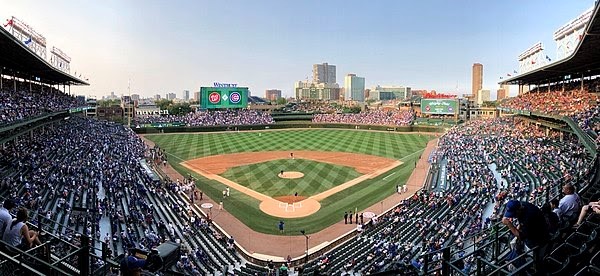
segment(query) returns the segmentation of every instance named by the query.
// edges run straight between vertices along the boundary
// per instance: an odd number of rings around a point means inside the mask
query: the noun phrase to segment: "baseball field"
[[[295,129],[264,131],[145,135],[147,139],[151,140],[167,152],[169,164],[183,175],[191,175],[196,178],[198,188],[215,201],[222,201],[226,210],[252,229],[260,233],[283,235],[299,235],[299,230],[314,233],[343,220],[344,211],[362,210],[382,200],[396,192],[396,185],[404,185],[431,136],[420,134],[405,134],[376,131],[324,129]],[[277,226],[280,220],[285,221],[285,232],[281,233]],[[223,192],[228,186],[231,194],[223,198]],[[219,215],[216,205],[211,211],[214,217]]]

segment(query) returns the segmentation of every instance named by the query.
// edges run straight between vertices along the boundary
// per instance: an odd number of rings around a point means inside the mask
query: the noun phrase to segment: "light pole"
[[[309,240],[310,236],[306,235],[305,230],[302,230],[300,231],[302,235],[306,238],[306,249],[305,264],[307,264],[309,259]]]

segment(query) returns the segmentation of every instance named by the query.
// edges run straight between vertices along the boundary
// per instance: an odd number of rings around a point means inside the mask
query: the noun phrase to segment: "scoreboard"
[[[200,92],[200,109],[229,109],[246,108],[248,104],[248,87],[201,87]]]
[[[428,114],[458,114],[458,103],[456,99],[421,99],[421,112]]]

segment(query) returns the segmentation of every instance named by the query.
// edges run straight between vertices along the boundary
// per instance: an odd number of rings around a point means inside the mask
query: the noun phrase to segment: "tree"
[[[285,105],[287,102],[287,100],[283,97],[279,97],[276,102],[279,105]]]
[[[155,103],[160,109],[160,110],[164,110],[168,109],[169,106],[173,104],[173,100],[161,99],[160,100],[156,100]]]
[[[102,107],[119,106],[121,102],[120,99],[109,99],[105,100],[100,100],[97,102],[98,106]]]
[[[482,105],[484,107],[496,107],[498,106],[498,102],[496,101],[484,101]]]
[[[190,113],[192,110],[189,103],[178,103],[176,104],[172,104],[167,108],[169,112],[170,115],[184,115]]]

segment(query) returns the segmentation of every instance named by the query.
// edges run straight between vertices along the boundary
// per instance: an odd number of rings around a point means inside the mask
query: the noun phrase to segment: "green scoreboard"
[[[454,99],[421,99],[421,112],[427,114],[456,114],[459,112],[458,107],[458,100]]]
[[[224,109],[247,108],[248,102],[248,87],[201,87],[200,92],[200,108],[205,109]]]

